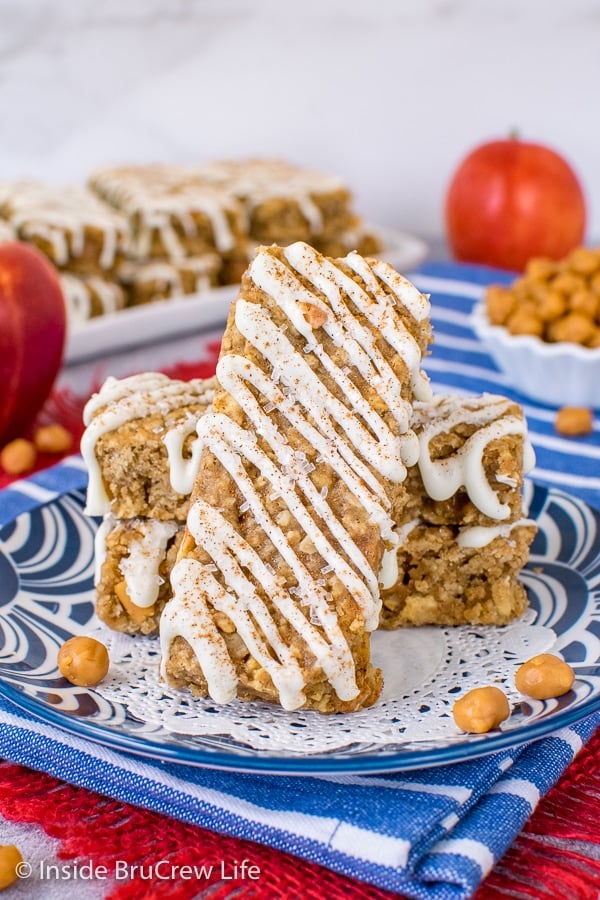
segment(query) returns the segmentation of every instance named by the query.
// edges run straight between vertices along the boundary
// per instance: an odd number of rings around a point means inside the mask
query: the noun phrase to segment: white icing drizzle
[[[316,195],[346,189],[339,178],[277,160],[256,159],[244,161],[218,161],[201,167],[199,172],[202,177],[224,186],[244,202],[248,215],[261,204],[273,198],[283,198],[296,202],[314,237],[323,232],[323,216],[314,199]]]
[[[116,521],[110,514],[104,516],[98,528],[94,537],[94,586],[96,587],[100,584],[102,568],[106,559],[106,540],[110,531],[114,528]]]
[[[209,289],[215,280],[220,264],[220,257],[216,254],[208,253],[202,256],[187,258],[177,265],[165,261],[161,261],[139,264],[130,261],[119,269],[119,278],[123,284],[139,287],[149,284],[155,284],[169,296],[181,295],[185,293],[184,275],[191,275],[191,289],[186,293],[193,293]]]
[[[187,526],[195,541],[213,560],[209,567],[185,557],[175,565],[174,594],[160,625],[165,676],[170,645],[176,634],[186,638],[196,654],[213,698],[232,697],[231,664],[223,661],[221,637],[205,665],[206,633],[189,635],[192,608],[202,607],[201,620],[205,622],[209,604],[228,615],[254,658],[269,673],[285,708],[296,709],[305,702],[301,673],[271,619],[267,606],[255,588],[257,583],[310,648],[340,699],[349,700],[358,695],[353,659],[321,578],[313,577],[276,519],[271,517],[246,467],[250,466],[269,482],[266,493],[279,497],[323,562],[322,574],[333,572],[357,603],[368,631],[377,628],[381,603],[378,580],[364,556],[311,478],[312,464],[288,443],[286,433],[269,414],[275,408],[315,449],[357,499],[391,547],[384,560],[385,578],[391,577],[397,543],[388,497],[378,476],[400,482],[406,475],[406,465],[415,463],[418,443],[410,428],[410,404],[402,398],[400,384],[369,331],[352,312],[345,294],[404,359],[411,376],[421,361],[414,340],[393,311],[393,300],[381,290],[375,299],[335,266],[320,260],[306,244],[296,244],[284,251],[290,268],[266,250],[259,253],[248,271],[254,282],[272,297],[347,399],[347,407],[321,382],[306,359],[273,321],[266,308],[239,297],[235,307],[235,327],[271,366],[270,375],[248,359],[232,353],[222,356],[217,367],[217,380],[242,408],[253,428],[241,427],[225,415],[210,412],[197,423],[199,438],[231,476],[244,500],[240,512],[248,510],[292,573],[298,587],[285,591],[274,571],[260,560],[253,549],[214,508],[198,497],[191,506]],[[399,438],[359,392],[345,371],[327,354],[305,318],[302,303],[309,303],[327,315],[323,326],[336,345],[344,345],[349,366],[354,366],[377,390],[402,433]],[[291,270],[291,266],[316,287],[313,294]],[[212,575],[216,566],[225,585]],[[257,437],[271,450],[267,454]],[[327,305],[316,291],[326,294]]]
[[[397,582],[399,577],[398,556],[398,548],[395,546],[384,551],[380,570],[378,580],[381,589],[388,589],[394,586]]]
[[[470,526],[460,528],[456,540],[457,544],[463,548],[481,549],[491,543],[496,537],[509,537],[513,529],[531,525],[535,526],[535,522],[532,519],[522,518],[514,522],[491,526]]]
[[[207,414],[197,427],[208,445],[240,489],[256,520],[293,572],[303,597],[320,596],[322,592],[294,551],[281,528],[271,520],[244,467],[243,459],[256,466],[269,481],[275,493],[280,496],[304,533],[308,533],[317,552],[334,571],[357,602],[365,618],[367,631],[377,628],[380,605],[376,580],[365,558],[333,513],[325,497],[321,496],[306,473],[304,461],[287,454],[287,463],[280,468],[272,462],[250,433],[222,415]],[[310,506],[339,541],[344,552],[363,577],[358,576],[341,554],[336,551],[309,513]],[[303,492],[307,501],[302,500],[297,489]]]
[[[421,522],[420,518],[416,518],[396,527],[395,532],[395,541],[394,545],[390,550],[386,550],[383,557],[381,569],[379,575],[379,583],[382,590],[389,589],[395,586],[399,579],[400,575],[398,563],[398,552],[406,542],[410,534]]]
[[[86,428],[81,443],[81,451],[89,473],[86,510],[89,515],[103,515],[110,511],[110,502],[104,486],[95,451],[96,443],[102,435],[118,428],[127,422],[158,412],[165,416],[171,411],[195,404],[209,405],[214,395],[214,380],[193,379],[188,382],[174,380],[160,373],[144,373],[122,379],[108,378],[99,392],[93,395],[84,407],[84,421]],[[190,464],[181,457],[184,437],[180,440],[182,430],[188,429],[190,434],[194,429],[190,416],[185,416],[185,424],[178,425],[177,437],[167,447],[170,477],[174,478],[177,485],[189,484],[193,477],[190,473]],[[199,453],[192,450],[192,458],[197,462]],[[165,439],[170,429],[165,425]],[[179,457],[175,451],[179,447]]]
[[[196,431],[199,419],[197,414],[190,414],[170,428],[163,438],[167,451],[170,475],[170,483],[175,491],[183,495],[187,495],[191,493],[199,467],[202,450],[202,442],[199,437],[192,443],[191,454],[188,458],[184,458],[183,449],[186,438]]]
[[[114,266],[118,252],[127,249],[128,227],[124,218],[90,191],[80,186],[54,186],[32,182],[15,184],[6,199],[9,219],[19,235],[27,239],[38,237],[51,245],[53,259],[59,267],[66,266],[70,258],[83,256],[86,240],[86,230],[91,229],[102,233],[102,246],[98,261],[99,266],[106,271]]]
[[[119,285],[96,276],[79,277],[69,273],[61,273],[60,279],[67,310],[67,316],[69,323],[76,323],[88,320],[93,314],[93,298],[95,297],[100,307],[100,314],[110,313],[123,308],[125,301],[123,291]]]
[[[128,555],[121,558],[119,567],[126,584],[127,595],[135,606],[143,608],[151,607],[156,601],[161,583],[159,572],[160,565],[165,556],[168,544],[179,529],[178,523],[146,519],[133,519],[130,524],[140,533],[140,537],[130,541]]]
[[[523,436],[524,448],[528,447],[526,422],[523,417],[510,413],[511,401],[497,395],[485,394],[480,398],[472,400],[451,396],[438,396],[428,405],[415,404],[415,427],[418,433],[420,448],[418,466],[426,492],[433,500],[447,500],[461,488],[465,489],[470,499],[481,512],[493,519],[504,520],[511,514],[509,505],[499,501],[496,491],[488,481],[483,464],[484,451],[491,441],[510,434]],[[430,443],[437,435],[450,431],[463,422],[476,426],[476,430],[455,453],[446,459],[432,460],[430,453]],[[529,450],[524,454],[529,460]]]
[[[536,463],[536,457],[534,448],[529,439],[524,440],[523,453],[523,473],[527,474],[532,471]]]
[[[171,585],[178,602],[176,608],[172,601],[165,606],[160,618],[160,636],[162,652],[161,672],[164,678],[166,656],[173,639],[182,633],[197,657],[202,660],[202,671],[208,683],[211,697],[218,703],[227,703],[236,696],[238,679],[225,642],[213,620],[208,604],[213,598],[209,592],[211,584],[204,567],[193,559],[184,559],[176,564],[171,573]]]
[[[183,262],[188,254],[184,238],[192,238],[198,233],[194,215],[204,215],[210,223],[215,248],[222,253],[230,252],[238,242],[233,229],[243,223],[243,211],[230,192],[198,176],[197,170],[181,167],[156,165],[99,170],[92,174],[90,182],[97,192],[129,217],[132,232],[131,255],[139,260],[150,256],[154,234],[158,233],[162,245],[171,261]],[[184,239],[178,234],[177,225],[182,228]]]
[[[60,276],[60,280],[67,313],[67,319],[69,323],[77,323],[88,320],[92,314],[92,300],[90,292],[82,279],[70,274],[64,274]]]
[[[251,654],[270,675],[279,693],[282,706],[290,711],[304,704],[303,677],[298,663],[279,634],[267,607],[243,571],[248,570],[284,616],[301,635],[334,686],[340,698],[350,700],[358,693],[353,673],[353,661],[339,628],[335,612],[330,609],[326,592],[320,588],[306,600],[304,589],[311,590],[312,577],[297,559],[294,565],[299,580],[298,593],[323,630],[325,638],[289,594],[281,586],[276,576],[251,547],[220,514],[201,500],[194,503],[188,519],[188,527],[193,535],[200,534],[204,548],[215,561],[223,575],[228,590],[224,589],[209,571],[194,560],[182,559],[175,565],[173,585],[193,572],[197,578],[196,587],[208,595],[213,606],[230,617]],[[177,607],[171,601],[161,622],[161,642],[163,653],[163,675],[170,643],[176,634],[188,635],[180,626]],[[205,669],[204,657],[200,656],[210,695],[215,699],[224,692],[223,676],[227,677],[228,669],[212,672],[210,678]],[[262,507],[262,499],[253,491],[250,501],[255,511]],[[175,596],[179,599],[179,592],[175,587]]]

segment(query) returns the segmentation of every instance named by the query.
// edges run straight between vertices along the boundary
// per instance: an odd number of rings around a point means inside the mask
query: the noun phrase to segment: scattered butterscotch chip
[[[590,409],[583,407],[564,407],[559,409],[555,418],[555,427],[558,432],[565,436],[582,436],[591,433],[593,426],[593,414]]]
[[[453,707],[453,716],[456,723],[463,731],[476,734],[485,733],[499,726],[501,722],[508,718],[510,714],[510,709],[507,697],[500,688],[493,686],[487,686],[471,690],[456,701]]]
[[[66,641],[61,647],[58,653],[58,665],[60,673],[71,683],[78,686],[91,687],[100,683],[107,674],[110,663],[108,651],[104,644],[94,638],[86,636],[75,636]]]
[[[15,845],[0,845],[0,890],[3,890],[16,882],[19,876],[18,868],[19,864],[23,863],[23,858],[21,853]]]
[[[560,697],[571,689],[575,677],[574,672],[570,665],[560,658],[552,654],[544,653],[531,658],[520,667],[515,676],[515,686],[522,693],[534,699],[543,700]]]
[[[4,470],[9,475],[20,475],[30,471],[34,468],[36,457],[36,449],[33,443],[23,438],[17,438],[5,445],[0,452],[0,464]]]
[[[37,429],[34,435],[34,442],[35,446],[39,452],[58,454],[69,452],[73,444],[73,438],[70,432],[60,424],[51,424]]]

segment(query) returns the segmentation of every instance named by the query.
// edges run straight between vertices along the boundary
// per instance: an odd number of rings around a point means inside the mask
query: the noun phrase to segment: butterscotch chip
[[[588,317],[593,321],[597,315],[599,304],[598,298],[591,290],[582,290],[574,293],[569,299],[569,306],[571,311],[578,312]]]
[[[493,686],[487,686],[473,689],[455,702],[453,709],[453,716],[459,728],[468,733],[486,733],[498,727],[510,714],[510,709],[507,697],[500,688]]]
[[[581,407],[563,407],[557,413],[555,420],[555,427],[558,432],[566,436],[579,436],[591,433],[593,426],[593,414],[590,409]]]
[[[528,660],[519,668],[515,676],[515,686],[521,693],[538,700],[543,700],[560,697],[569,691],[573,684],[575,676],[572,667],[561,658],[549,653],[543,653]]]
[[[596,327],[590,338],[587,343],[587,346],[592,349],[596,349],[600,347],[600,328]]]
[[[4,470],[9,475],[20,475],[32,470],[34,467],[36,459],[36,448],[32,442],[22,438],[18,438],[5,445],[0,454],[0,464]]]
[[[524,308],[516,310],[509,318],[507,322],[507,328],[510,333],[514,335],[533,335],[539,337],[543,336],[544,327],[542,319],[532,311]]]
[[[548,325],[547,334],[549,340],[553,342],[567,342],[585,344],[593,336],[595,329],[593,321],[587,316],[579,312],[571,312],[562,318],[552,322]]]
[[[34,445],[39,452],[58,454],[68,452],[71,448],[73,444],[73,438],[70,432],[65,428],[59,424],[45,425],[37,429],[34,435]]]
[[[59,671],[73,685],[88,687],[95,686],[103,680],[109,670],[110,662],[106,646],[101,642],[89,636],[74,636],[65,642],[58,651],[57,660]]]
[[[597,295],[600,295],[600,271],[590,277],[589,284],[590,290]]]
[[[546,281],[557,273],[557,262],[546,258],[532,258],[527,264],[525,271],[526,276],[535,280]]]
[[[511,290],[497,285],[492,285],[487,290],[485,299],[488,316],[492,324],[499,325],[503,325],[515,309],[516,305],[516,299]]]
[[[549,321],[557,319],[565,313],[567,308],[567,300],[564,294],[554,290],[548,290],[543,292],[539,299],[538,312],[540,317],[545,321]]]
[[[15,844],[9,845],[0,845],[0,891],[1,891],[14,884],[17,880],[19,876],[18,867],[23,861],[23,856]]]
[[[586,286],[586,281],[584,277],[571,272],[565,271],[556,276],[551,283],[552,289],[562,292],[568,296],[580,290],[585,290]]]
[[[517,301],[521,302],[528,299],[530,294],[530,280],[524,277],[520,277],[515,280],[510,288],[510,289]]]
[[[583,247],[578,247],[569,254],[567,261],[570,268],[575,272],[587,275],[596,271],[600,265],[600,256],[597,251]]]

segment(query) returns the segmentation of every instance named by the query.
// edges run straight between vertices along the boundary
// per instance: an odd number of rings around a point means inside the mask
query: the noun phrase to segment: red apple
[[[564,158],[546,146],[524,142],[513,137],[483,144],[470,153],[461,163],[450,182],[445,205],[446,232],[451,251],[456,259],[522,271],[530,257],[539,256],[560,259],[583,242],[586,219],[586,209],[583,191],[576,175]]]
[[[38,251],[22,243],[8,242],[0,245],[0,447],[15,437],[23,434],[45,402],[54,383],[61,365],[66,333],[66,312],[61,286],[55,269]]]

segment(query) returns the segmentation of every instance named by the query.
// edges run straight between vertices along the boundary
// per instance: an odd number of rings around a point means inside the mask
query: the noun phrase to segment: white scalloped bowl
[[[591,349],[569,342],[549,343],[530,335],[511,335],[506,328],[490,324],[483,302],[473,309],[471,321],[474,330],[500,369],[509,379],[512,386],[522,394],[540,402],[554,406],[582,406],[600,410],[600,349]]]

